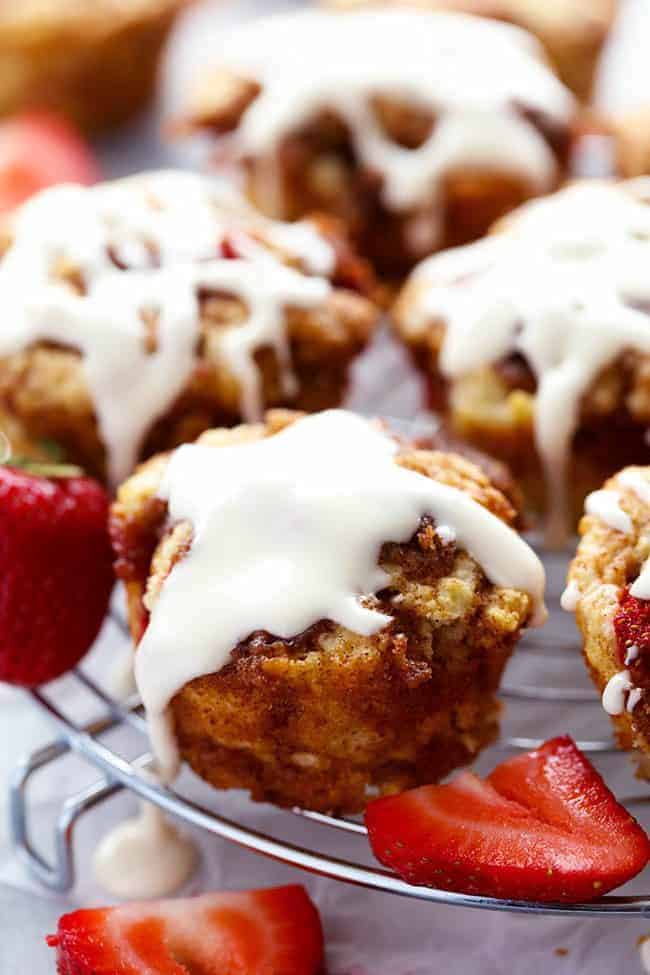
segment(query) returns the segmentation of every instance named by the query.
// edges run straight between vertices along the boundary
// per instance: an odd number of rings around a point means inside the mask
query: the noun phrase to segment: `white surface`
[[[321,910],[328,944],[328,975],[517,975],[610,975],[614,971],[634,975],[641,971],[635,940],[650,931],[650,922],[608,919],[579,922],[445,908],[378,894],[314,878],[202,835],[203,867],[188,889],[241,888],[291,882],[305,882]],[[39,940],[60,913],[76,905],[105,903],[109,898],[93,885],[89,867],[91,849],[108,827],[137,806],[131,797],[121,796],[90,814],[78,827],[76,842],[79,882],[69,897],[41,900],[12,855],[0,824],[0,879],[33,892],[27,897],[0,888],[0,975],[52,975],[55,966]],[[351,401],[395,415],[412,415],[417,404],[418,384],[407,373],[403,354],[379,339],[374,352],[358,369],[359,383]],[[52,738],[52,727],[16,692],[0,687],[0,777],[6,778],[18,755]],[[220,25],[233,8],[210,3],[190,12],[177,38],[167,88],[193,73],[219,42]],[[238,797],[212,794],[216,806],[264,828],[274,825],[294,842],[321,843],[345,857],[360,848],[356,837],[339,837],[266,806],[252,807]],[[607,718],[594,708],[554,708],[549,719],[543,721],[538,708],[510,703],[504,721],[505,731],[542,736],[568,731],[575,735],[608,734]],[[116,175],[179,159],[179,149],[160,151],[155,142],[156,118],[103,143],[106,174]],[[620,103],[636,101],[642,85],[650,98],[647,51],[649,32],[641,13],[648,0],[630,0],[628,47],[613,59],[634,69],[634,85],[615,84],[608,99]],[[33,785],[38,814],[36,837],[46,845],[52,816],[63,798],[97,776],[74,759],[66,759],[46,781]],[[570,671],[567,681],[588,684],[579,656],[534,656],[521,653],[513,660],[509,673],[512,679],[529,679],[548,684]],[[610,784],[618,784],[627,794],[644,790],[627,772],[625,758],[617,757],[600,764]],[[97,669],[124,655],[124,646],[109,626],[92,658]],[[494,750],[478,766],[483,769],[498,760]],[[552,586],[556,599],[563,586],[560,572]],[[558,634],[555,620],[545,631],[551,641]],[[241,2],[238,9],[253,9],[253,4]],[[269,10],[270,2],[257,5]]]

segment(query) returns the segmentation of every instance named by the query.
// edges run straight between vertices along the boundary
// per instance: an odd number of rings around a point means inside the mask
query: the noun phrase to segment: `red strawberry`
[[[568,736],[552,739],[536,750],[500,764],[486,780],[464,771],[448,784],[427,786],[371,802],[365,813],[371,845],[377,858],[409,882],[463,892],[510,899],[574,902],[593,899],[628,881],[644,868],[650,857],[650,842],[643,829],[617,801],[594,768]]]
[[[59,921],[57,934],[47,937],[48,944],[57,949],[58,975],[183,975],[311,975],[321,968],[323,956],[323,938],[319,915],[303,887],[293,886],[247,892],[213,893],[193,898],[130,904],[111,908],[78,911],[63,916]]]
[[[47,477],[11,467],[0,467],[0,680],[25,686],[33,686],[55,678],[75,665],[93,643],[106,613],[113,583],[112,556],[107,526],[109,500],[103,488],[94,480],[81,476]],[[34,468],[49,472],[49,467]],[[52,468],[63,473],[66,468]]]
[[[618,609],[613,621],[617,644],[617,650],[621,667],[625,666],[630,670],[633,684],[640,687],[650,687],[650,675],[648,671],[648,665],[650,661],[650,602],[632,596],[627,586],[621,593]],[[631,661],[628,656],[630,647],[637,647]]]
[[[0,213],[11,210],[39,190],[60,182],[93,183],[100,178],[98,166],[87,144],[69,122],[50,113],[33,111],[8,118],[0,122]]]

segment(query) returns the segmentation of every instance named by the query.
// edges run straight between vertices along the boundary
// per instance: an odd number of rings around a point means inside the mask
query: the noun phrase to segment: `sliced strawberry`
[[[323,938],[319,915],[304,888],[296,885],[258,891],[208,894],[195,898],[128,904],[112,908],[81,910],[63,916],[59,921],[57,934],[47,937],[48,944],[57,950],[57,970],[60,975],[155,975],[315,975],[323,960]]]
[[[0,122],[0,213],[10,211],[36,192],[56,183],[67,182],[90,184],[100,179],[99,167],[88,145],[69,122],[50,113],[33,111],[8,118]]]
[[[485,780],[465,771],[448,784],[427,786],[371,802],[366,811],[366,822],[374,855],[408,882],[463,892],[510,899],[574,902],[593,899],[626,882],[643,869],[650,858],[650,842],[643,829],[616,800],[599,775],[569,737],[554,738],[536,750],[502,763]]]

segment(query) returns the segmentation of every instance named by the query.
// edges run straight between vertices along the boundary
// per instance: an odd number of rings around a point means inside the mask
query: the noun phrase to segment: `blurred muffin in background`
[[[62,114],[88,131],[97,131],[120,123],[137,114],[147,103],[153,94],[160,53],[175,17],[189,0],[22,0],[0,4],[0,114],[7,114],[26,108],[45,108]]]
[[[19,208],[0,226],[0,299],[4,314],[0,346],[0,404],[30,441],[52,440],[63,447],[69,460],[114,483],[129,475],[138,459],[192,438],[208,427],[261,418],[266,406],[293,406],[310,412],[339,404],[345,394],[350,365],[370,339],[379,311],[366,293],[372,279],[329,216],[288,225],[260,216],[229,183],[187,172],[162,170],[87,187],[70,184],[47,189]]]
[[[384,0],[383,4],[375,0],[323,0],[324,5],[338,9],[357,9],[371,6],[402,5],[424,10],[449,9],[463,11],[513,23],[528,30],[538,38],[561,79],[581,100],[586,101],[591,94],[595,72],[599,57],[618,9],[618,0]]]
[[[485,240],[433,256],[415,268],[394,308],[394,327],[428,382],[432,406],[442,412],[455,434],[508,463],[523,489],[528,509],[546,515],[549,541],[560,542],[581,516],[585,496],[621,467],[633,463],[650,464],[650,276],[650,180],[578,182],[540,200],[531,201],[499,223]]]
[[[312,10],[258,19],[235,29],[223,40],[212,71],[203,75],[189,99],[181,129],[229,136],[219,142],[220,161],[243,165],[249,195],[265,214],[291,220],[313,211],[327,211],[341,217],[363,253],[384,273],[398,275],[435,250],[481,237],[493,221],[527,199],[556,188],[565,176],[578,120],[578,104],[548,66],[536,39],[517,27],[463,14],[401,10],[341,13]]]

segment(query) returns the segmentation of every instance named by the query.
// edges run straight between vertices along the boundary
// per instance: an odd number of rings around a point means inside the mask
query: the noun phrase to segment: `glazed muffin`
[[[538,38],[562,81],[583,101],[588,99],[592,89],[595,71],[603,45],[613,24],[619,0],[527,0],[382,0],[323,0],[324,5],[339,9],[355,9],[391,5],[412,7],[422,10],[448,9],[466,12],[513,23],[529,31]]]
[[[554,189],[565,175],[577,119],[577,104],[544,61],[541,49],[532,37],[516,27],[462,14],[388,10],[344,14],[312,10],[260,19],[238,28],[224,41],[214,70],[201,76],[189,101],[182,127],[228,137],[217,142],[219,160],[243,166],[250,198],[270,216],[295,219],[315,209],[341,216],[361,249],[386,274],[397,275],[434,250],[480,237],[494,220],[528,198]]]
[[[563,596],[563,607],[574,611],[584,642],[584,655],[593,680],[602,694],[603,707],[611,716],[621,748],[638,749],[642,756],[650,756],[650,560],[650,466],[625,468],[607,481],[602,489],[588,496],[585,515],[580,524],[581,541],[569,571],[567,588]],[[646,759],[640,763],[646,777],[650,766]]]
[[[87,130],[95,131],[123,122],[143,109],[153,94],[161,50],[175,18],[187,0],[83,0],[23,0],[19,3],[3,3],[0,7],[0,114],[8,114],[25,108],[44,107],[63,114]]]
[[[646,271],[650,254],[650,181],[619,183],[593,181],[575,184],[546,199],[529,203],[494,228],[495,232],[483,241],[430,258],[415,270],[399,298],[394,311],[395,332],[406,342],[427,381],[433,406],[442,411],[457,434],[508,463],[521,483],[530,512],[546,515],[548,539],[557,544],[578,521],[586,494],[624,464],[650,462],[647,432],[650,421],[650,279]]]
[[[262,218],[227,184],[188,173],[170,171],[146,174],[90,188],[69,185],[44,191],[22,207],[5,227],[0,265],[0,295],[6,320],[0,344],[0,404],[30,440],[53,439],[66,450],[68,458],[115,485],[132,471],[138,458],[192,438],[208,427],[259,419],[267,405],[294,405],[309,412],[338,404],[345,393],[349,364],[367,343],[376,319],[375,306],[362,292],[373,286],[365,265],[355,257],[331,217],[289,225]]]
[[[179,756],[215,788],[246,788],[255,799],[319,810],[359,811],[372,795],[433,781],[474,758],[497,734],[499,707],[495,696],[503,668],[524,626],[543,620],[543,568],[532,551],[512,528],[516,510],[477,466],[455,454],[418,448],[396,439],[376,423],[339,410],[306,417],[278,410],[268,414],[265,423],[204,433],[198,442],[146,461],[120,489],[110,519],[119,575],[126,587],[131,628],[136,642],[136,678],[147,712],[154,751],[164,775],[173,774]]]

